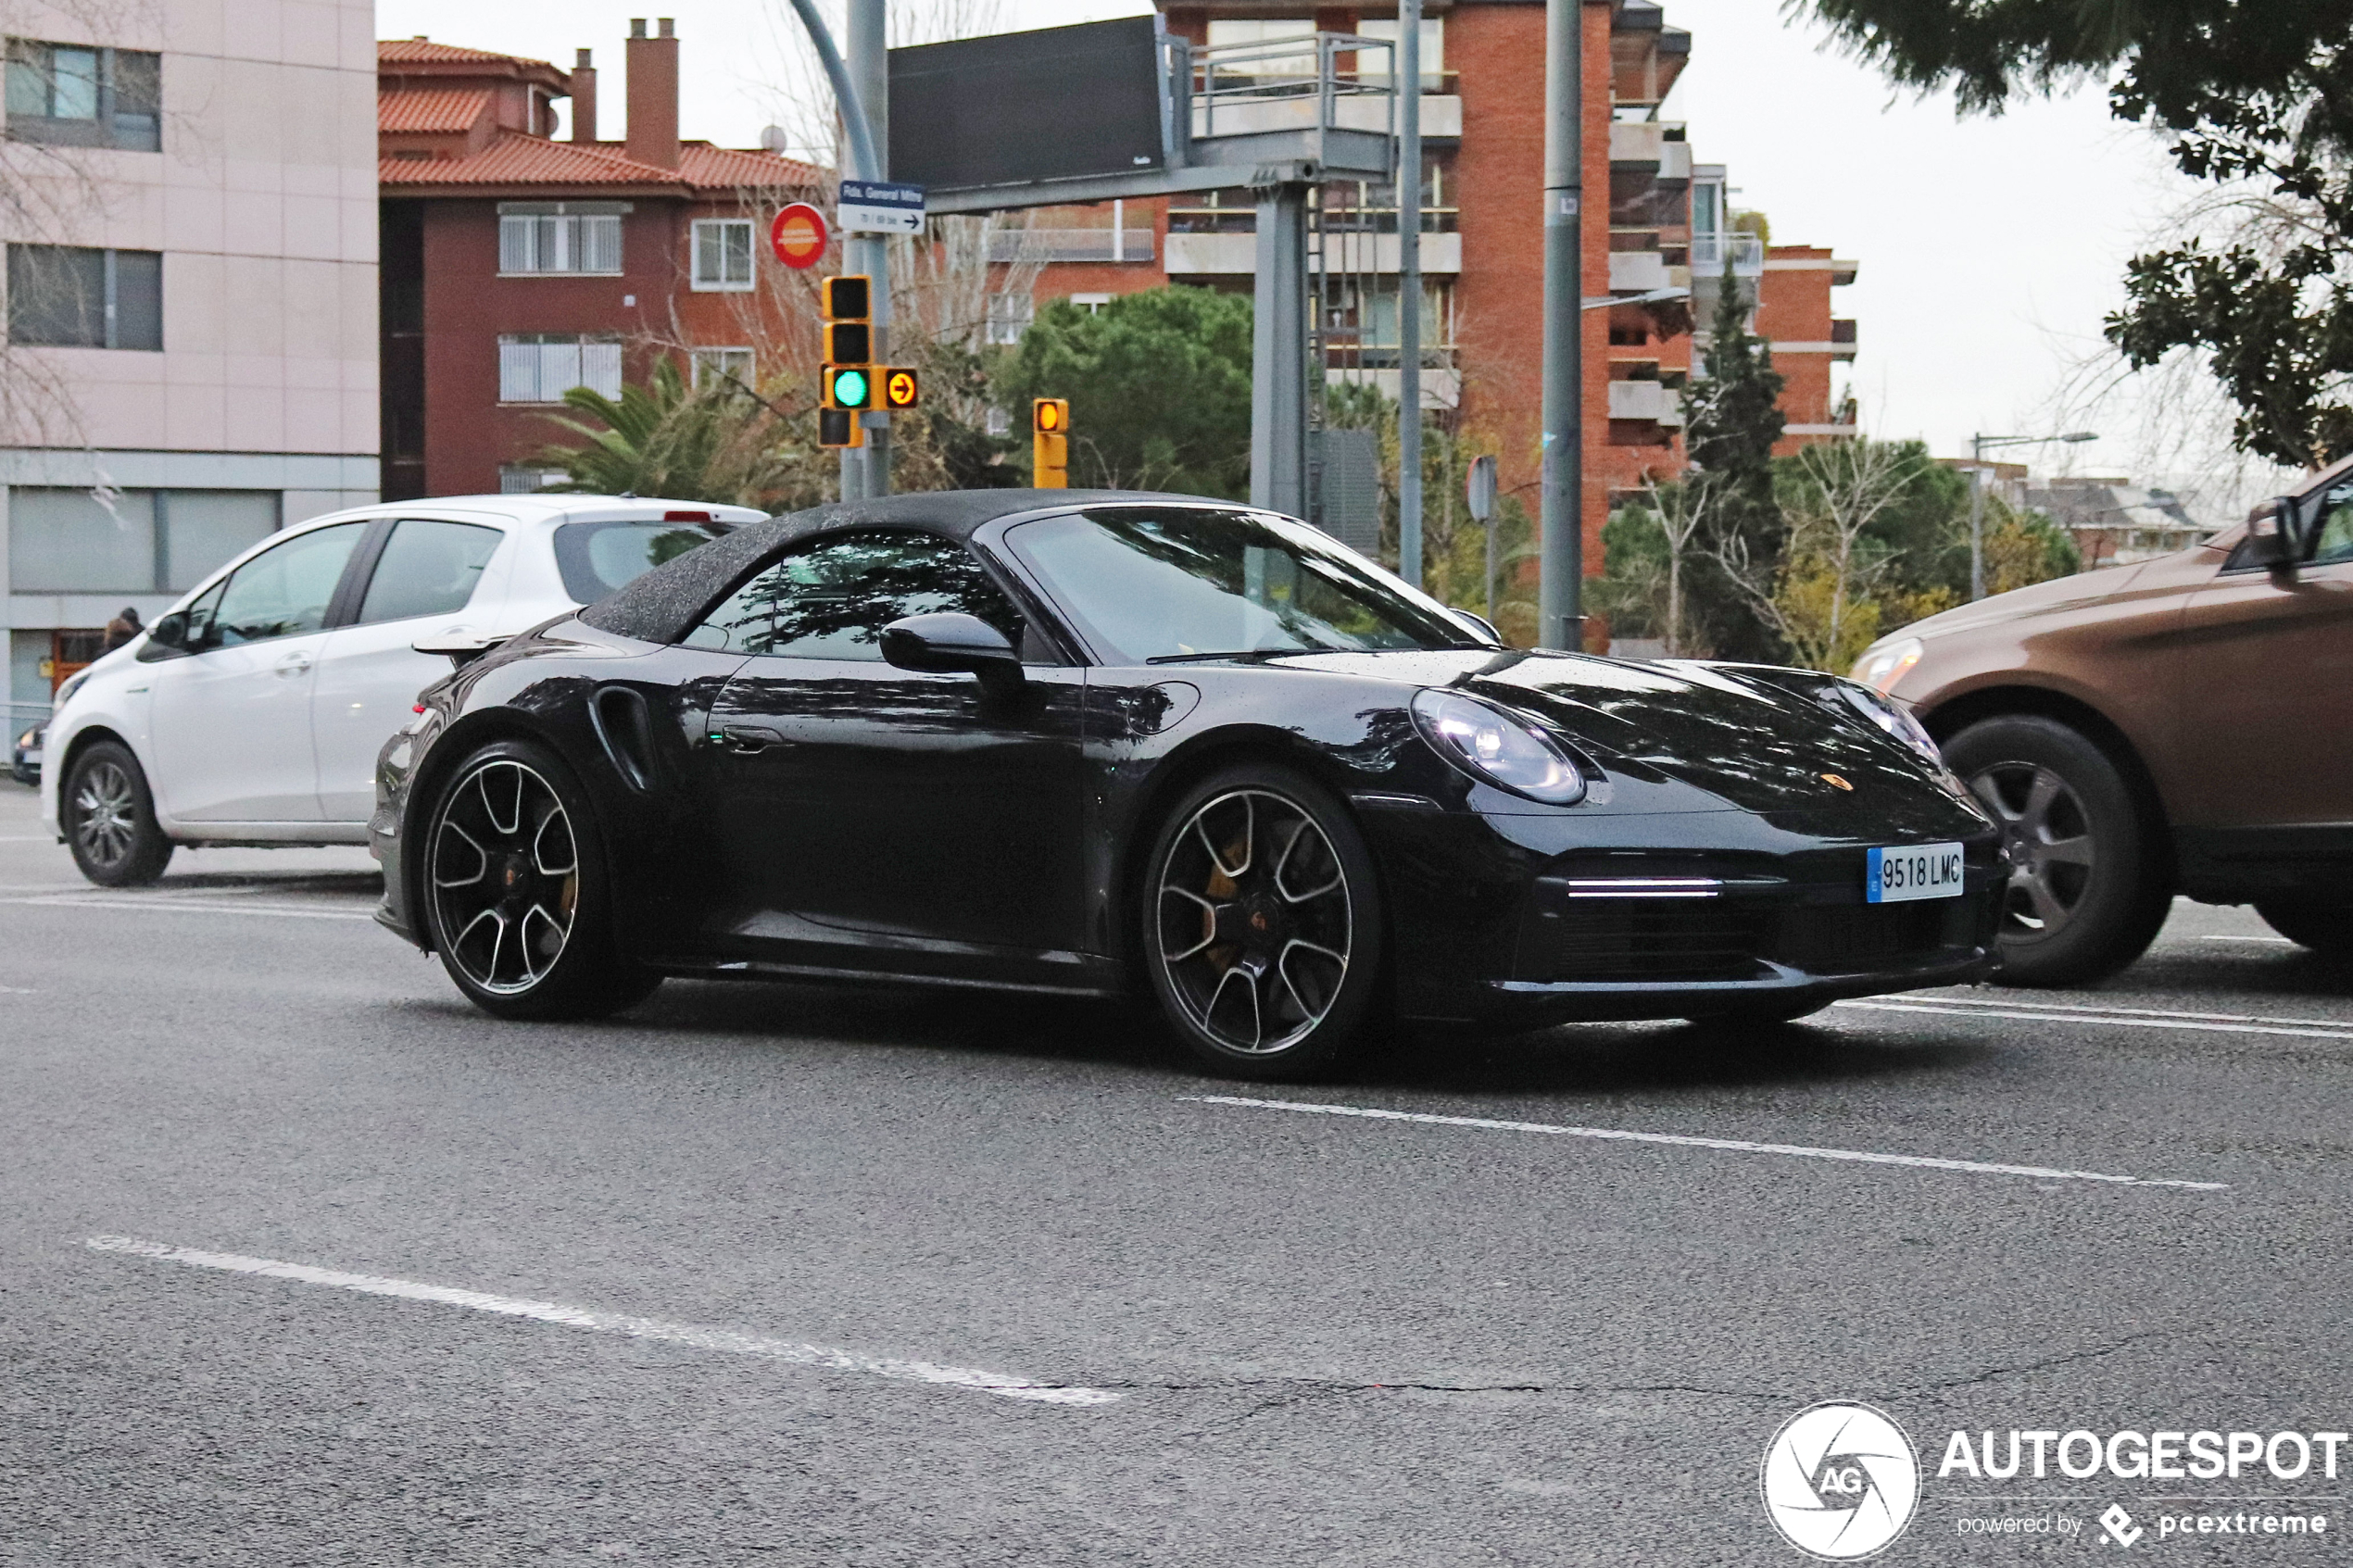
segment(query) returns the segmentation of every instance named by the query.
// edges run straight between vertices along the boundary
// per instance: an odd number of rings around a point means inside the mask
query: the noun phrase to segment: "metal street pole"
[[[1391,76],[1400,95],[1399,168],[1396,182],[1400,247],[1399,290],[1400,370],[1399,429],[1400,575],[1418,588],[1424,582],[1422,524],[1422,360],[1420,326],[1421,280],[1419,237],[1422,199],[1422,154],[1420,122],[1421,71],[1420,52],[1421,0],[1400,0],[1397,57],[1391,61]]]
[[[1582,0],[1547,0],[1543,237],[1544,248],[1539,646],[1575,650],[1581,646],[1581,334],[1580,217]]]
[[[1972,454],[1970,508],[1970,600],[1975,601],[1985,597],[1984,576],[1983,521],[1985,492],[1983,467],[1984,436],[1980,434],[1972,437]]]
[[[849,162],[855,178],[875,180],[885,177],[860,90],[853,81],[813,0],[790,0],[806,31],[835,94],[848,145]],[[839,452],[841,500],[859,499],[864,470],[862,452],[846,449]],[[853,245],[845,245],[846,256],[857,255]]]
[[[847,0],[849,71],[868,130],[870,164],[865,177],[874,181],[888,179],[888,101],[887,0]],[[875,364],[888,364],[890,322],[889,238],[882,235],[860,235],[847,247],[853,259],[853,270],[866,272],[871,281],[871,351]],[[889,413],[876,408],[860,416],[865,426],[863,495],[870,498],[888,495],[891,487]]]

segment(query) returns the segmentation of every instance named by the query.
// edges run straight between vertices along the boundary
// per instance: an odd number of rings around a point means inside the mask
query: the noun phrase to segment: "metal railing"
[[[1695,278],[1704,272],[1711,276],[1721,273],[1729,254],[1735,274],[1755,275],[1762,272],[1765,259],[1765,245],[1755,234],[1735,231],[1711,233],[1695,232],[1691,236],[1689,251],[1691,268]]]
[[[1103,228],[1036,227],[995,231],[988,235],[988,261],[995,263],[1063,262],[1149,262],[1154,257],[1154,232],[1148,227]]]
[[[1311,98],[1315,102],[1315,124],[1330,129],[1343,124],[1341,106],[1354,100],[1380,103],[1379,124],[1349,127],[1393,133],[1394,44],[1390,41],[1320,31],[1315,35],[1242,44],[1214,45],[1190,50],[1192,134],[1201,137],[1245,133],[1271,129],[1266,107],[1280,105],[1287,110]],[[1367,75],[1361,56],[1378,53],[1382,69]]]

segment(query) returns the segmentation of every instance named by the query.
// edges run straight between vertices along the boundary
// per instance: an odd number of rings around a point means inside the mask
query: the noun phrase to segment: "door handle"
[[[277,673],[283,676],[300,675],[308,672],[312,668],[312,662],[308,656],[296,654],[281,660],[275,668]]]
[[[753,754],[785,743],[784,736],[774,729],[755,725],[724,725],[715,736],[726,749],[740,754]]]

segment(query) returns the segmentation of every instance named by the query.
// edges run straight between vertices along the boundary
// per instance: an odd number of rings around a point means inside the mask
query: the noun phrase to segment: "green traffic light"
[[[864,407],[869,400],[870,389],[867,374],[861,370],[846,369],[836,372],[834,386],[834,400],[838,407],[856,408]]]

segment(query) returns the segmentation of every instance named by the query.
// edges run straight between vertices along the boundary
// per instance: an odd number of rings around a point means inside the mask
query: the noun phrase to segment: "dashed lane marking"
[[[0,904],[51,908],[131,909],[176,912],[247,915],[347,921],[368,921],[373,918],[368,912],[306,909],[291,906],[192,900],[170,897],[103,896],[51,896],[0,898]]]
[[[1719,1138],[1414,1112],[1311,1102],[1297,1102],[1223,1096],[1179,1097],[1197,1103],[1363,1119],[1793,1157],[1837,1161],[1894,1165],[1976,1173],[2208,1191],[2228,1190],[2229,1184],[2130,1176],[2077,1170]]]
[[[2005,1005],[1940,998],[1932,1001],[1847,1000],[1834,1006],[1861,1010],[2026,1022],[2068,1023],[2321,1039],[2353,1043],[2353,1025],[2333,1024],[2321,1020],[2270,1019],[2234,1015],[2172,1012],[2158,1010],[2082,1008],[2058,1004]]]
[[[867,1356],[846,1350],[715,1327],[682,1323],[254,1257],[195,1249],[129,1237],[101,1236],[84,1240],[91,1249],[224,1272],[280,1279],[363,1294],[434,1303],[627,1337],[659,1341],[900,1380],[966,1388],[1017,1400],[1075,1406],[1106,1404],[1123,1397],[1113,1390],[1044,1384],[989,1372],[918,1361]]]

